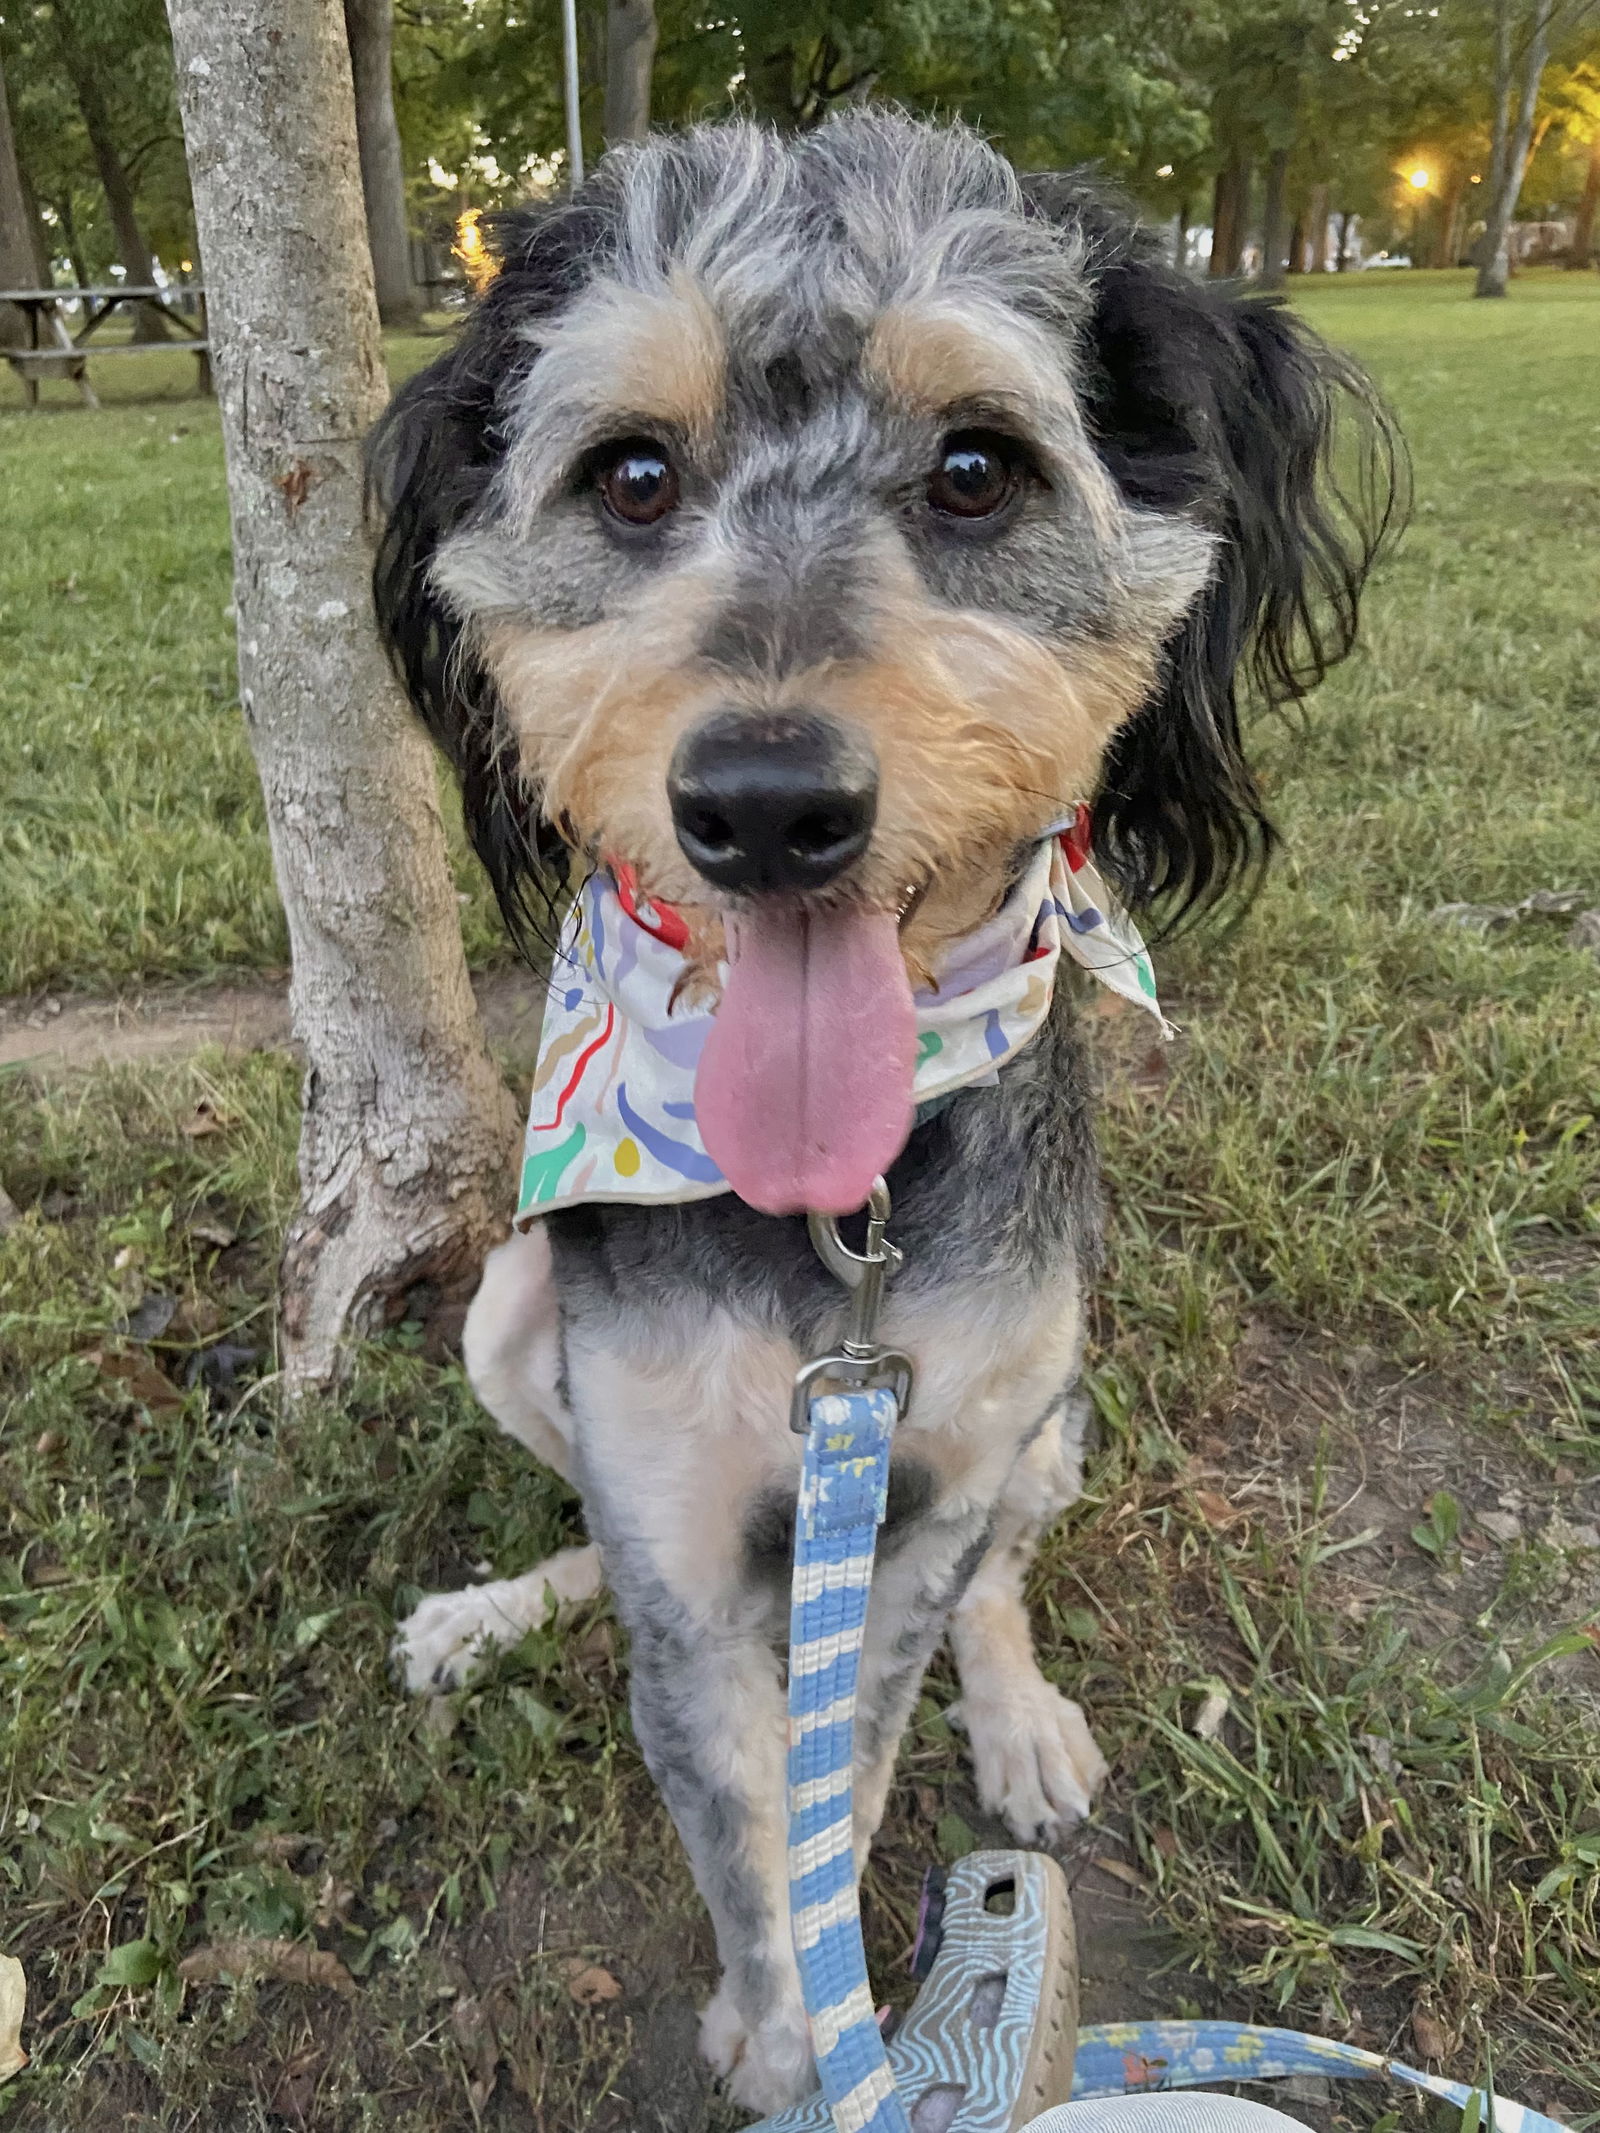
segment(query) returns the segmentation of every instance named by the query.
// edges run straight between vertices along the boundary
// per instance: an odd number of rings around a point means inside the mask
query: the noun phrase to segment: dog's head
[[[383,527],[376,586],[380,621],[416,705],[462,776],[469,829],[513,924],[526,917],[528,886],[570,858],[632,866],[642,893],[685,912],[695,966],[714,974],[728,920],[770,907],[852,911],[892,922],[914,977],[995,908],[1042,829],[1090,800],[1098,852],[1133,900],[1201,901],[1250,871],[1270,835],[1239,742],[1235,693],[1248,668],[1277,696],[1298,692],[1348,646],[1373,528],[1327,501],[1335,403],[1372,411],[1362,380],[1283,310],[1194,285],[1161,266],[1129,220],[1073,179],[1024,180],[971,132],[865,111],[789,141],[747,124],[708,127],[612,153],[573,198],[507,218],[499,232],[500,268],[455,347],[399,394],[376,439],[373,482]]]

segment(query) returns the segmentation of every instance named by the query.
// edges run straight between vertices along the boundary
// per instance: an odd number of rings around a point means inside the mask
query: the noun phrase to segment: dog
[[[702,2020],[702,2049],[740,2104],[770,2113],[812,2087],[813,2064],[787,1922],[783,1649],[799,1445],[786,1417],[796,1367],[837,1345],[846,1299],[811,1247],[802,1209],[857,1206],[882,1167],[905,1264],[887,1292],[883,1337],[916,1360],[916,1395],[898,1434],[861,1676],[853,1815],[859,1862],[881,1817],[901,1735],[939,1639],[950,1637],[980,1798],[1025,1842],[1049,1842],[1086,1814],[1107,1770],[1082,1713],[1040,1671],[1022,1590],[1039,1536],[1080,1491],[1085,1407],[1076,1387],[1100,1216],[1089,1092],[1067,984],[1003,1067],[913,1109],[906,1004],[1005,908],[1047,833],[1087,805],[1095,859],[1127,904],[1175,919],[1253,885],[1274,840],[1241,740],[1240,696],[1298,697],[1347,649],[1396,483],[1395,437],[1366,379],[1280,306],[1175,274],[1128,213],[1080,176],[1020,176],[973,131],[864,108],[791,138],[735,121],[613,150],[571,195],[503,216],[493,234],[499,266],[452,347],[397,395],[372,444],[378,622],[408,693],[459,778],[468,829],[514,935],[528,943],[580,882],[626,882],[632,914],[673,913],[681,975],[668,1004],[716,1029],[722,1189],[659,1204],[578,1196],[492,1253],[463,1338],[469,1377],[493,1417],[580,1493],[591,1539],[518,1577],[423,1600],[400,1634],[412,1687],[460,1681],[480,1651],[609,1586],[630,1639],[632,1719],[714,1922],[723,1975]],[[1346,498],[1332,459],[1341,409],[1366,481]]]

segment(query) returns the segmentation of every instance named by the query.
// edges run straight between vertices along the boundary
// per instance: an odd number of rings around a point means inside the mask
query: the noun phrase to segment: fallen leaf
[[[1175,1832],[1168,1828],[1163,1827],[1155,1832],[1153,1841],[1156,1849],[1163,1859],[1170,1860],[1178,1855],[1179,1845]]]
[[[347,1995],[355,1992],[355,1981],[343,1963],[330,1952],[306,1943],[247,1936],[234,1936],[211,1942],[191,1952],[178,1965],[178,1976],[190,1983],[212,1983],[226,1977],[264,1976],[283,1982],[325,1987]]]
[[[1197,1738],[1209,1741],[1217,1737],[1230,1710],[1230,1698],[1227,1690],[1219,1686],[1214,1686],[1208,1690],[1193,1723],[1193,1733]]]
[[[156,1340],[171,1326],[178,1309],[178,1298],[158,1292],[148,1292],[130,1313],[120,1330],[135,1342],[146,1343]]]
[[[1194,1501],[1206,1523],[1214,1529],[1224,1528],[1237,1520],[1243,1513],[1215,1490],[1200,1489],[1194,1492]]]
[[[313,1915],[314,1924],[324,1929],[345,1918],[354,1904],[356,1892],[353,1886],[337,1881],[331,1872],[325,1874],[319,1888]]]
[[[108,1346],[90,1349],[80,1358],[93,1366],[101,1376],[115,1384],[131,1398],[156,1411],[170,1411],[183,1405],[183,1394],[148,1356]]]
[[[197,1103],[191,1116],[181,1124],[179,1130],[186,1138],[197,1139],[223,1131],[233,1123],[232,1119],[219,1111],[209,1100],[203,1099]]]
[[[1411,2023],[1413,2045],[1421,2058],[1442,2061],[1448,2057],[1453,2047],[1451,2040],[1435,2016],[1419,2006],[1412,2012]]]
[[[1109,1855],[1093,1855],[1092,1864],[1098,1869],[1141,1895],[1149,1896],[1155,1894],[1148,1880],[1125,1862]]]
[[[492,2018],[481,2001],[469,1994],[456,1998],[450,2013],[450,2029],[467,2071],[469,2096],[474,2112],[480,2112],[494,2089],[500,2059],[500,2047]]]
[[[21,1963],[14,1957],[0,1954],[0,2083],[7,2081],[27,2066],[28,2056],[21,2046],[20,2039],[26,2004],[26,1978]]]
[[[0,1187],[0,1235],[4,1235],[18,1225],[22,1219],[20,1210],[3,1187]]]
[[[1565,937],[1565,945],[1577,949],[1588,949],[1600,957],[1600,908],[1583,912],[1576,919]]]
[[[322,2055],[314,2049],[299,2053],[289,2060],[280,2071],[270,2093],[270,2108],[277,2115],[296,2125],[308,2124],[315,2100],[316,2072]]]
[[[566,1965],[567,1987],[570,1997],[581,2006],[591,2007],[619,2000],[622,1995],[622,1987],[612,1974],[602,1966],[585,1964],[579,1959],[574,1959]]]
[[[190,1219],[187,1227],[191,1237],[220,1249],[227,1249],[238,1241],[238,1232],[224,1223],[206,1218]]]

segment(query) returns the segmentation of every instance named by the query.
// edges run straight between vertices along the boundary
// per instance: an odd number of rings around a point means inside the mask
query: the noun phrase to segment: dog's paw
[[[985,1808],[1003,1818],[1018,1841],[1025,1844],[1057,1842],[1070,1828],[1088,1816],[1094,1795],[1107,1776],[1107,1767],[1079,1706],[1056,1690],[1039,1674],[999,1695],[965,1698],[962,1716],[969,1737],[979,1796]]]
[[[592,1545],[563,1550],[523,1576],[460,1591],[425,1596],[399,1626],[393,1649],[394,1665],[407,1690],[418,1694],[462,1686],[490,1647],[513,1645],[531,1628],[542,1626],[559,1609],[595,1597],[601,1586],[599,1551]]]
[[[743,2108],[765,2116],[780,2111],[808,2096],[817,2084],[805,2012],[798,2003],[771,2012],[751,2029],[735,2004],[726,1979],[701,2015],[700,2051],[724,2084],[729,2097]]]

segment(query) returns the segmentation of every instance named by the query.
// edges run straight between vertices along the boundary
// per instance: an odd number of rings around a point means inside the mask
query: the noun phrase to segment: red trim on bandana
[[[667,903],[646,900],[643,907],[653,914],[654,922],[644,916],[638,898],[637,875],[635,868],[626,862],[612,862],[610,870],[616,882],[619,901],[626,915],[647,932],[672,950],[681,951],[687,946],[690,938],[689,928],[676,908]]]
[[[1072,873],[1080,871],[1090,858],[1091,840],[1091,811],[1085,803],[1079,803],[1076,808],[1073,822],[1058,838]]]

